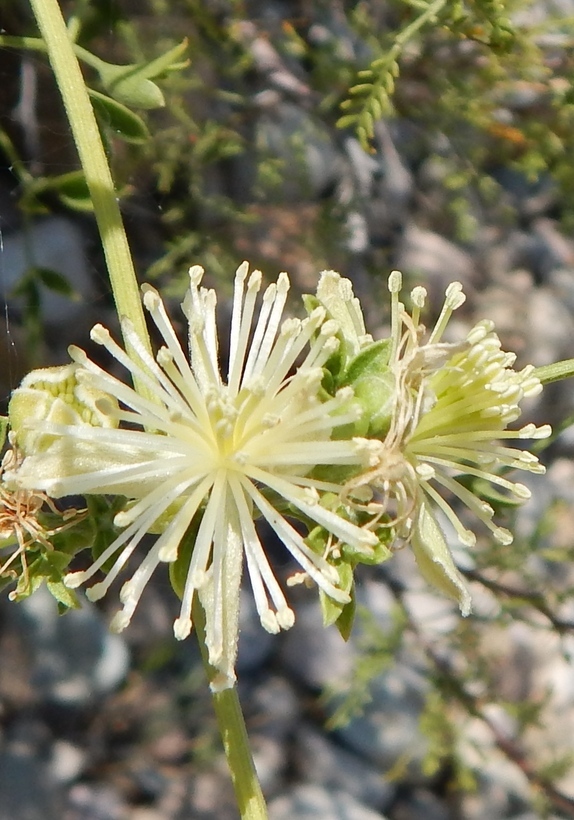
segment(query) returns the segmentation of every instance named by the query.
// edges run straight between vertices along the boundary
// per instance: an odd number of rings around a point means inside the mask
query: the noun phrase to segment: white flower
[[[114,520],[124,530],[88,570],[67,575],[67,583],[74,587],[86,582],[114,558],[106,577],[87,591],[92,600],[104,595],[147,531],[161,532],[132,578],[125,583],[119,595],[124,607],[114,618],[113,626],[120,631],[128,624],[147,581],[160,562],[174,562],[192,521],[197,527],[179,615],[173,627],[177,638],[184,639],[192,629],[192,601],[197,592],[206,612],[206,640],[210,663],[220,671],[213,688],[225,688],[234,682],[240,580],[244,555],[261,623],[271,633],[291,626],[294,618],[270,566],[253,520],[264,518],[303,569],[327,595],[342,603],[350,599],[328,557],[315,554],[284,515],[288,504],[332,534],[334,546],[341,541],[360,553],[370,553],[378,540],[372,532],[356,526],[320,504],[320,492],[340,492],[340,485],[311,478],[314,465],[361,465],[365,450],[359,441],[331,440],[333,429],[356,421],[356,413],[344,411],[352,391],[345,389],[323,403],[319,398],[324,364],[337,347],[337,322],[325,319],[325,309],[317,308],[306,320],[282,319],[289,283],[286,273],[264,292],[258,319],[253,323],[262,274],[255,270],[248,279],[246,262],[237,270],[231,322],[227,380],[220,375],[214,291],[199,287],[203,272],[197,265],[190,270],[190,288],[183,306],[189,325],[190,361],[182,350],[157,291],[145,285],[143,301],[165,343],[153,361],[128,321],[122,324],[128,352],[118,346],[100,324],[92,329],[92,339],[106,348],[157,400],[148,399],[96,365],[80,349],[72,348],[77,384],[108,393],[110,400],[99,399],[96,405],[119,428],[36,420],[32,430],[51,437],[41,451],[31,452],[10,479],[20,487],[44,491],[54,498],[72,494],[122,494],[133,501]]]
[[[468,489],[461,477],[468,476],[484,480],[522,501],[530,496],[529,488],[504,476],[509,467],[543,474],[544,468],[531,452],[502,445],[499,440],[540,439],[551,434],[548,424],[537,429],[532,423],[517,429],[506,429],[521,415],[519,404],[523,398],[535,396],[543,389],[531,365],[518,372],[512,370],[516,355],[503,352],[492,322],[480,321],[461,343],[443,343],[441,339],[451,315],[466,299],[458,282],[448,286],[442,311],[430,334],[420,323],[420,313],[427,295],[422,287],[415,288],[411,295],[413,306],[410,315],[398,300],[403,278],[396,270],[389,278],[391,297],[391,347],[388,365],[394,376],[395,385],[390,423],[373,469],[347,483],[347,492],[356,494],[371,488],[383,493],[382,502],[367,504],[370,511],[391,512],[398,538],[411,543],[421,570],[437,586],[457,599],[464,614],[470,610],[470,598],[434,516],[433,507],[438,507],[454,527],[461,543],[470,547],[476,543],[476,535],[463,524],[453,502],[453,497],[469,509],[503,546],[512,543],[512,533],[494,524],[492,507]]]

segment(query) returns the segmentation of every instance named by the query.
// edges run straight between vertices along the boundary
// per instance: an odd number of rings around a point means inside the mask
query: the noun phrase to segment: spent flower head
[[[60,511],[44,492],[17,488],[12,490],[4,481],[4,474],[19,468],[23,456],[15,445],[4,454],[0,468],[0,551],[9,553],[0,566],[0,583],[18,580],[16,588],[9,595],[10,600],[20,600],[30,595],[42,580],[47,579],[49,590],[64,607],[77,606],[74,594],[65,591],[61,582],[61,568],[66,566],[72,556],[54,552],[53,539],[69,528],[75,526],[86,517],[86,511],[70,508]],[[38,563],[43,563],[42,571],[36,574]],[[10,443],[14,444],[14,437],[10,434]]]
[[[144,396],[91,361],[81,349],[71,348],[75,380],[67,406],[72,408],[83,392],[93,398],[99,418],[50,412],[33,414],[31,422],[11,420],[17,435],[26,445],[24,462],[8,476],[17,488],[45,492],[54,498],[74,494],[120,494],[130,501],[113,521],[122,531],[87,569],[66,576],[72,588],[89,581],[104,567],[108,574],[87,591],[91,600],[103,597],[147,532],[160,533],[120,592],[123,607],[112,622],[117,631],[127,626],[147,582],[159,563],[188,560],[179,616],[174,625],[175,636],[183,640],[192,630],[192,603],[198,595],[206,614],[206,642],[210,662],[219,672],[211,687],[222,688],[233,684],[238,628],[239,590],[244,557],[261,623],[270,633],[292,626],[294,616],[267,558],[253,519],[265,519],[301,567],[328,597],[344,604],[349,600],[349,585],[342,583],[330,555],[340,542],[358,554],[370,555],[379,541],[375,534],[321,503],[322,495],[341,492],[338,482],[312,477],[316,464],[364,470],[365,448],[360,440],[333,438],[334,431],[357,422],[357,408],[348,404],[352,391],[345,387],[329,397],[322,388],[324,365],[338,347],[338,324],[319,306],[304,320],[282,318],[290,281],[285,273],[264,291],[256,321],[256,308],[263,277],[244,263],[236,273],[231,321],[227,378],[220,375],[215,291],[200,287],[203,271],[198,265],[190,269],[190,286],[183,307],[189,326],[189,358],[183,351],[157,291],[145,285],[143,301],[165,343],[153,359],[127,319],[121,323],[128,352],[118,345],[105,328],[97,324],[90,335],[150,391]],[[330,533],[330,549],[319,555],[287,518],[293,514]],[[23,405],[26,396],[15,390],[13,408]],[[190,558],[182,544],[193,538]]]

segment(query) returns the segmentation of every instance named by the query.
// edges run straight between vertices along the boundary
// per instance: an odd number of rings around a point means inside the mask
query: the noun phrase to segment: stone
[[[296,732],[294,740],[294,766],[303,782],[319,785],[328,790],[341,790],[363,804],[378,811],[385,810],[389,807],[395,795],[397,788],[395,784],[386,780],[380,769],[344,748],[331,737],[327,736],[307,723],[302,723]]]
[[[321,690],[331,683],[346,679],[352,671],[355,657],[355,651],[351,643],[345,642],[334,625],[327,628],[323,626],[321,609],[317,600],[306,600],[295,604],[295,625],[284,635],[279,652],[279,657],[284,668],[297,680],[317,691]]]
[[[47,764],[49,753],[49,734],[43,724],[33,720],[24,719],[18,721],[13,725],[0,750],[0,820],[62,820],[64,793],[50,776],[50,769]]]
[[[383,815],[361,804],[344,792],[336,790],[327,790],[320,786],[308,784],[299,786],[289,790],[288,794],[281,795],[272,800],[269,805],[269,820],[385,820]]]
[[[31,221],[29,227],[4,236],[2,250],[0,254],[0,277],[1,291],[6,295],[8,306],[21,307],[23,297],[12,295],[31,266],[55,271],[65,278],[76,295],[73,299],[59,294],[43,285],[39,284],[41,318],[47,330],[58,330],[60,344],[64,345],[69,337],[69,328],[78,330],[87,321],[94,296],[94,289],[86,249],[86,237],[77,224],[68,218],[60,216],[52,216]]]
[[[409,283],[422,285],[428,290],[430,304],[433,309],[441,308],[446,288],[452,281],[460,281],[466,293],[472,289],[475,277],[474,263],[471,254],[437,233],[417,226],[414,222],[409,222],[399,242],[396,252],[394,266],[406,276]]]
[[[129,666],[129,654],[123,637],[109,633],[100,613],[93,604],[85,600],[81,609],[71,610],[62,617],[58,614],[56,601],[45,588],[41,587],[28,598],[10,610],[11,616],[17,619],[30,659],[30,675],[32,683],[41,701],[65,708],[82,709],[92,705],[121,684],[127,674]]]
[[[424,779],[422,773],[422,762],[426,752],[427,742],[419,727],[419,719],[424,706],[428,683],[422,672],[401,660],[396,660],[392,666],[373,680],[370,687],[372,699],[364,708],[363,713],[338,730],[335,734],[343,745],[380,768],[382,774],[393,769],[398,761],[402,761],[402,782],[420,782]],[[327,705],[335,707],[338,701],[334,699]]]

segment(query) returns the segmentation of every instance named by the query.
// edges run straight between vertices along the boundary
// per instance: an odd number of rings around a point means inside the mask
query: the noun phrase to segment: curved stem
[[[0,34],[0,46],[8,48],[23,49],[49,54],[49,48],[45,39],[26,36],[21,36]],[[72,49],[77,57],[97,71],[111,65],[76,43],[70,41]]]
[[[81,71],[57,0],[30,0],[34,14],[46,46],[50,61],[60,90],[89,190],[101,238],[118,315],[130,319],[143,343],[151,350],[140,297],[138,285],[118,203],[118,199],[97,124]],[[148,397],[149,392],[145,385],[136,384],[138,391]]]
[[[246,727],[236,687],[212,693],[215,712],[242,820],[267,820],[268,816],[265,803],[251,754]],[[193,607],[193,619],[206,672],[210,681],[216,676],[217,672],[209,663],[205,641],[205,617],[203,608],[196,598]]]

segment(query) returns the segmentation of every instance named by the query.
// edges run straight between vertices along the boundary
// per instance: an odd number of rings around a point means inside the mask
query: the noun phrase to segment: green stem
[[[574,359],[569,359],[536,368],[533,374],[540,380],[542,384],[547,384],[574,376]]]
[[[251,754],[246,727],[236,688],[235,687],[212,693],[215,712],[242,820],[267,820],[268,816],[266,806]],[[209,664],[207,650],[205,644],[205,616],[202,606],[195,600],[193,607],[193,619],[206,672],[210,681],[217,675],[217,671]]]
[[[151,351],[138,285],[118,203],[117,196],[96,120],[79,65],[57,0],[30,0],[33,11],[48,52],[49,58],[60,90],[89,190],[101,238],[118,315],[129,318],[142,342]],[[149,397],[149,390],[142,384],[135,384],[138,391]]]
[[[37,38],[25,36],[5,35],[0,35],[0,46],[41,52],[49,54],[49,48],[47,40],[41,38]],[[109,64],[79,45],[70,41],[71,47],[76,56],[97,71]]]

